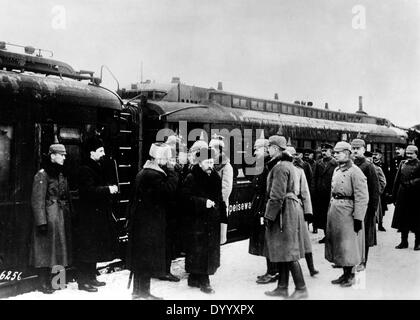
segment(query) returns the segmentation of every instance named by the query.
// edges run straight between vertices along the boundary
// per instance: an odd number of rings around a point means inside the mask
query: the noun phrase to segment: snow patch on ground
[[[323,236],[323,231],[319,230],[317,234],[311,234],[315,267],[321,272],[314,277],[310,277],[304,258],[300,261],[309,293],[309,299],[330,300],[352,299],[356,300],[375,299],[420,299],[420,251],[413,251],[414,241],[414,235],[410,233],[409,240],[410,245],[408,249],[398,250],[394,248],[400,241],[400,234],[390,227],[392,217],[393,207],[389,206],[391,210],[387,212],[384,218],[384,225],[387,232],[378,232],[378,245],[370,249],[368,265],[366,270],[358,273],[359,283],[359,288],[344,288],[331,284],[331,280],[338,278],[342,274],[342,269],[333,269],[328,261],[324,257],[324,244],[317,243]],[[265,258],[248,254],[249,239],[221,246],[221,266],[215,274],[209,278],[216,293],[212,295],[203,294],[198,288],[190,288],[187,284],[187,275],[184,269],[184,258],[180,258],[172,263],[172,273],[181,278],[180,282],[176,283],[152,279],[151,292],[166,299],[177,300],[273,300],[280,299],[266,296],[263,292],[272,290],[276,287],[276,283],[262,285],[255,283],[257,275],[265,273]],[[123,270],[108,274],[101,274],[97,279],[108,282],[105,287],[100,287],[98,293],[90,293],[78,290],[75,282],[69,283],[67,289],[58,291],[51,295],[46,295],[39,292],[32,292],[9,298],[16,300],[122,300],[131,299],[131,288],[127,289],[129,270]],[[290,277],[289,292],[293,293],[294,287],[292,277]]]

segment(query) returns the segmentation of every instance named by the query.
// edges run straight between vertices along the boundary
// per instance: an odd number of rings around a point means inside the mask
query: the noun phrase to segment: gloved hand
[[[39,234],[44,235],[46,235],[48,231],[48,227],[47,224],[45,224],[43,225],[37,226],[37,230]]]
[[[362,228],[362,221],[357,219],[354,219],[354,230],[357,234]]]
[[[312,214],[304,214],[304,220],[309,223],[312,222]]]

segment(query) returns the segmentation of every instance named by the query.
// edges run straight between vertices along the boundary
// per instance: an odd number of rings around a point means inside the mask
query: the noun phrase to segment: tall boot
[[[308,268],[310,272],[310,275],[313,276],[319,273],[319,271],[315,269],[313,261],[313,257],[312,252],[308,253],[305,253],[305,258]]]
[[[307,298],[308,296],[308,292],[305,283],[301,267],[298,261],[294,261],[288,263],[295,285],[295,289],[294,293],[287,299],[294,299],[294,300]]]
[[[277,263],[278,267],[279,275],[278,284],[277,288],[272,291],[269,291],[265,292],[266,295],[271,296],[275,296],[288,297],[288,291],[289,275],[289,271],[288,264],[284,262]]]
[[[200,282],[199,275],[192,273],[190,273],[188,277],[188,278],[187,282],[188,286],[193,287],[200,287]]]
[[[414,250],[416,251],[420,250],[420,232],[416,232],[415,235],[415,241]]]
[[[140,298],[148,300],[163,300],[163,298],[152,295],[150,292],[151,277],[149,276],[145,276],[141,275],[143,276],[139,276],[139,293],[140,291],[139,298]]]
[[[401,231],[401,243],[394,248],[399,249],[409,248],[408,247],[408,233],[410,232],[406,231]]]
[[[340,286],[345,287],[351,287],[354,283],[355,274],[352,271],[353,267],[349,266],[345,266],[347,267],[343,267],[344,271],[344,275],[345,279],[344,281],[340,283]]]
[[[343,267],[343,273],[340,277],[336,279],[331,281],[332,284],[340,284],[346,280],[347,275],[345,267]]]
[[[51,272],[50,268],[46,267],[43,268],[38,268],[39,285],[38,289],[39,291],[44,293],[45,294],[51,294],[55,291],[54,290],[51,285]]]
[[[207,294],[211,294],[215,293],[214,289],[211,287],[210,282],[209,275],[205,274],[201,274],[200,276],[199,274],[200,290],[201,291]]]

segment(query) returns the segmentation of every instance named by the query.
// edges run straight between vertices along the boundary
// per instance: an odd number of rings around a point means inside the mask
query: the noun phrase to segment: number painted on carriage
[[[22,272],[16,271],[5,270],[1,272],[0,277],[0,281],[3,280],[8,281],[21,280],[21,278]]]

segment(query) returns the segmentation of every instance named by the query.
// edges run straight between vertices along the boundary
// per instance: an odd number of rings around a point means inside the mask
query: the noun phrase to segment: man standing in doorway
[[[85,149],[88,158],[85,163],[79,170],[79,184],[80,208],[74,230],[75,240],[76,245],[75,258],[77,262],[78,276],[78,289],[90,292],[96,292],[98,287],[105,285],[105,282],[101,282],[96,279],[96,263],[103,261],[110,261],[117,257],[118,245],[116,233],[112,224],[111,199],[113,194],[118,193],[118,187],[114,182],[110,182],[110,177],[108,176],[104,167],[104,160],[105,152],[103,142],[100,138],[95,136],[88,139],[85,143]]]

